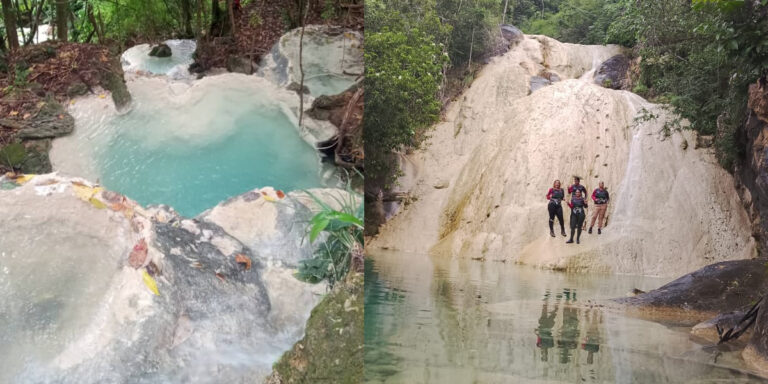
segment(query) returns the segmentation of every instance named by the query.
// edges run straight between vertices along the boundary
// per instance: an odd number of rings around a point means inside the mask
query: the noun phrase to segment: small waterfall
[[[305,31],[303,53],[303,66],[305,74],[305,85],[313,96],[338,94],[349,88],[363,72],[362,37],[360,33],[353,31],[338,30],[322,26],[308,26]],[[270,53],[263,58],[258,73],[262,76],[281,86],[286,86],[292,82],[299,83],[301,75],[298,62],[300,29],[295,29],[281,37],[280,41],[274,46]]]
[[[123,53],[121,57],[121,63],[125,72],[129,72],[140,73],[144,72],[156,75],[165,75],[171,79],[185,79],[190,77],[188,70],[189,65],[193,63],[193,55],[196,49],[196,42],[193,40],[168,40],[163,43],[171,47],[172,55],[169,57],[151,57],[149,54],[153,46],[149,44],[141,44],[130,48]]]

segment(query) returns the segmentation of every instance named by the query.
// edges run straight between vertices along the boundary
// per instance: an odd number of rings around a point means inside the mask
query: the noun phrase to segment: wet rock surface
[[[749,342],[742,354],[745,361],[764,375],[768,375],[768,307],[764,302],[758,313],[755,323],[752,337],[749,340]]]
[[[720,335],[718,332],[718,328],[723,331],[725,331],[736,326],[745,315],[745,311],[733,311],[731,312],[721,313],[713,318],[702,322],[692,327],[691,331],[691,335],[713,344],[718,342]],[[748,339],[752,335],[748,333],[740,337],[743,340]]]
[[[0,284],[4,299],[0,309],[12,321],[0,331],[0,338],[12,344],[0,351],[0,381],[7,382],[216,382],[265,377],[276,359],[302,335],[310,310],[319,300],[323,287],[301,283],[293,277],[289,265],[311,254],[294,247],[306,233],[306,221],[296,221],[302,216],[279,211],[297,211],[307,215],[317,205],[304,193],[285,194],[270,188],[257,189],[228,202],[242,212],[230,211],[230,216],[213,214],[222,225],[200,218],[186,219],[165,206],[143,207],[120,194],[105,190],[85,180],[50,174],[15,178],[0,177],[0,225],[6,229],[0,238],[1,260],[7,277]],[[256,224],[246,245],[227,229],[243,237],[246,229],[236,224]],[[323,200],[343,190],[315,190],[314,194]],[[39,338],[23,330],[31,326],[46,334]],[[40,280],[24,279],[26,272],[39,276]],[[268,228],[273,230],[262,238],[256,232]],[[45,316],[54,306],[59,316]],[[238,221],[238,217],[255,218],[256,222]],[[141,252],[142,258],[128,258]],[[32,363],[25,365],[18,358]]]
[[[743,311],[756,302],[768,289],[768,260],[764,259],[726,261],[709,265],[679,278],[655,290],[632,297],[613,300],[628,307],[629,312],[643,318],[692,326],[699,322],[710,319],[724,312]]]

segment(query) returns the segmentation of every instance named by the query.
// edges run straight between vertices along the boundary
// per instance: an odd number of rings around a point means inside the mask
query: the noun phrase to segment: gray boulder
[[[603,62],[595,73],[594,78],[595,83],[607,88],[618,89],[622,89],[628,86],[629,80],[628,72],[629,70],[629,59],[624,55],[619,54],[614,56]]]
[[[44,104],[39,112],[35,115],[26,120],[22,120],[0,119],[0,126],[11,128],[17,131],[16,138],[24,140],[53,138],[68,135],[74,130],[74,118],[68,114],[64,107],[50,97]]]
[[[168,57],[172,56],[172,51],[170,47],[166,44],[162,43],[152,48],[148,55],[154,57]]]
[[[549,80],[543,77],[537,76],[533,76],[530,80],[530,90],[529,94],[533,93],[534,92],[539,89],[552,84],[553,83]]]
[[[507,24],[503,24],[500,26],[502,37],[512,44],[516,43],[524,39],[524,35],[522,31],[516,27],[512,25]]]
[[[296,92],[298,94],[301,89],[301,93],[307,94],[311,93],[307,85],[303,85],[303,88],[299,83],[295,82],[291,82],[286,88],[287,90]]]

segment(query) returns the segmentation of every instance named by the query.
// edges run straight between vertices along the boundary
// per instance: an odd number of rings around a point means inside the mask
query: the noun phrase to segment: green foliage
[[[331,19],[336,16],[336,7],[334,3],[334,0],[323,0],[323,10],[321,14],[321,18],[325,20],[327,20]]]
[[[639,83],[633,87],[632,92],[642,96],[647,96],[648,91],[648,87],[641,83]]]
[[[533,0],[523,0],[515,3],[510,15],[527,33],[545,34],[562,41],[593,44],[614,43],[635,47],[635,53],[642,58],[640,65],[640,78],[635,80],[634,92],[647,96],[658,95],[655,101],[670,104],[676,114],[690,122],[690,128],[706,135],[714,135],[716,152],[721,164],[730,170],[739,154],[735,134],[746,118],[747,86],[765,73],[768,66],[768,29],[766,1],[726,0],[650,0],[646,1],[624,0],[563,0],[550,3],[544,9],[538,8]]]
[[[438,120],[441,106],[438,94],[442,80],[442,71],[448,60],[441,44],[435,43],[432,37],[418,29],[414,28],[406,32],[396,32],[385,29],[381,32],[370,33],[366,36],[365,67],[366,110],[364,118],[366,149],[366,166],[370,177],[392,177],[391,161],[387,158],[391,152],[406,147],[417,147],[427,128]]]
[[[738,128],[745,121],[747,114],[746,105],[747,87],[764,73],[768,67],[768,23],[765,6],[743,1],[723,0],[699,0],[691,3],[680,1],[656,1],[632,3],[627,12],[631,19],[623,19],[616,29],[632,30],[638,43],[637,51],[641,57],[641,82],[655,94],[667,95],[663,98],[670,103],[676,113],[690,122],[690,127],[702,134],[715,136],[715,148],[718,159],[725,168],[731,169],[740,152],[735,137]]]
[[[313,244],[322,233],[327,237],[315,252],[312,258],[301,261],[296,276],[300,280],[311,283],[326,281],[332,286],[346,276],[350,269],[354,252],[362,252],[363,234],[363,207],[362,198],[348,186],[347,191],[347,198],[335,198],[342,210],[335,210],[307,190],[306,193],[313,198],[321,208],[310,221],[309,232],[309,240]]]
[[[186,36],[184,9],[185,5],[189,10],[190,23],[193,27],[193,33],[198,34],[210,24],[211,2],[203,0],[74,0],[69,3],[76,20],[71,27],[71,35],[73,40],[82,42],[91,37],[98,37],[88,13],[92,12],[93,19],[103,30],[105,39],[123,42],[133,40],[159,40],[176,36]],[[200,21],[204,25],[198,25],[198,12],[200,12]]]
[[[31,68],[24,68],[17,66],[15,69],[14,81],[13,86],[17,88],[24,88],[28,83],[28,77],[31,71]]]
[[[250,16],[249,21],[249,23],[252,27],[256,27],[262,24],[263,23],[263,19],[261,17],[258,13],[254,13]]]
[[[440,19],[451,26],[450,36],[446,44],[451,62],[455,65],[467,63],[471,57],[476,59],[488,51],[494,45],[494,34],[498,29],[498,0],[439,0],[436,5],[436,11]]]
[[[26,156],[26,151],[22,143],[12,143],[0,148],[0,163],[4,164],[12,168],[16,168],[20,166],[23,162]]]
[[[546,35],[565,42],[584,44],[597,44],[614,43],[628,45],[632,43],[631,38],[619,30],[610,30],[616,19],[623,17],[626,9],[626,0],[571,0],[549,1],[543,3],[545,8],[541,8],[542,2],[535,2],[531,0],[524,0],[512,3],[512,9],[507,11],[512,17],[512,22],[522,28],[526,33]]]

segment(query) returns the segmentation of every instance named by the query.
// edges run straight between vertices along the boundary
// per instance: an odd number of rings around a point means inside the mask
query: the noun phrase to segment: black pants
[[[551,233],[553,230],[554,219],[556,216],[559,221],[561,229],[561,232],[564,232],[564,223],[563,210],[561,204],[556,204],[550,203],[548,204],[549,220],[549,226]]]
[[[583,208],[581,209],[572,209],[570,219],[570,240],[573,240],[574,232],[575,230],[577,234],[577,241],[579,241],[582,230],[582,227],[586,218],[586,214]]]

